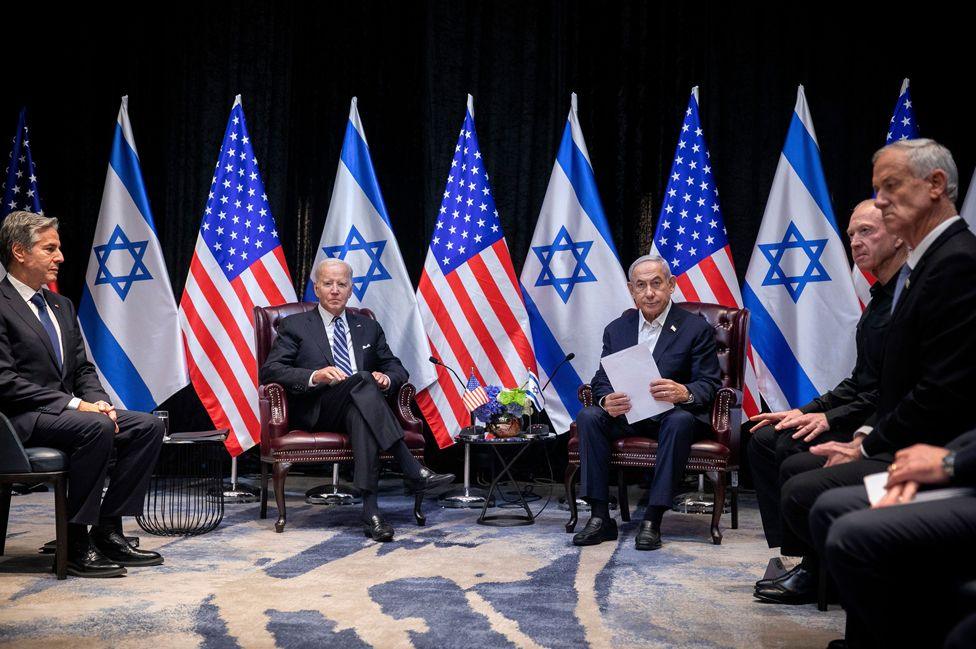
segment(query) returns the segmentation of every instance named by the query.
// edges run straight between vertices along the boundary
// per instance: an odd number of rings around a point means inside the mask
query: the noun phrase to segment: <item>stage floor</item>
[[[581,549],[572,546],[563,526],[569,515],[550,504],[532,527],[494,528],[475,524],[478,511],[441,509],[433,499],[426,500],[427,527],[416,527],[411,514],[412,502],[397,483],[386,483],[380,503],[397,532],[394,542],[379,545],[362,535],[359,507],[330,508],[306,505],[301,496],[306,488],[321,481],[294,476],[288,483],[289,522],[283,534],[273,532],[273,498],[267,520],[258,520],[258,504],[229,505],[220,528],[197,538],[150,537],[128,518],[125,533],[139,535],[143,547],[164,553],[164,566],[130,569],[126,578],[54,580],[49,557],[37,554],[38,547],[54,537],[53,493],[13,497],[5,556],[0,558],[0,646],[21,649],[67,647],[367,647],[495,648],[500,647],[759,647],[820,648],[843,634],[844,614],[836,605],[823,614],[813,605],[788,607],[762,604],[752,599],[752,588],[772,555],[764,542],[754,498],[742,497],[739,530],[725,528],[722,546],[710,544],[707,516],[669,514],[664,518],[664,549],[638,553],[632,545],[637,521],[622,525],[619,542]]]

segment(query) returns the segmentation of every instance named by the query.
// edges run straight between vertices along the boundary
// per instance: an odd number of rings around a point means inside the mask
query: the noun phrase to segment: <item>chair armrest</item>
[[[8,418],[0,412],[0,473],[28,473],[32,471],[29,459],[20,440]]]
[[[414,385],[410,383],[404,383],[400,388],[395,396],[391,395],[388,400],[399,422],[403,429],[422,434],[422,422],[414,415],[411,405],[416,394],[416,389]]]
[[[738,466],[740,447],[742,391],[729,387],[723,387],[717,391],[712,410],[711,423],[715,440],[729,448],[730,452],[729,463]]]
[[[288,418],[287,395],[285,389],[280,384],[274,383],[259,386],[259,403],[264,398],[268,403],[268,415],[267,426],[262,420],[262,437],[265,433],[266,427],[269,440],[287,434],[289,427]]]
[[[580,402],[584,407],[589,407],[594,405],[592,388],[590,384],[583,384],[578,389],[577,397]]]

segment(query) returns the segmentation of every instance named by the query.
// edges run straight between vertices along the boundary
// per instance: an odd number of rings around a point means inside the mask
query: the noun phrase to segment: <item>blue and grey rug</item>
[[[164,553],[164,566],[130,570],[125,578],[104,580],[70,578],[59,583],[50,572],[50,559],[37,554],[38,547],[54,536],[52,494],[13,497],[5,557],[0,558],[0,646],[22,649],[89,646],[154,648],[311,647],[551,648],[592,647],[822,647],[842,634],[844,614],[837,606],[822,614],[814,606],[782,607],[757,603],[750,593],[771,555],[764,542],[754,501],[744,497],[738,530],[726,529],[723,546],[710,544],[706,516],[667,514],[664,525],[665,547],[657,552],[637,552],[632,544],[637,522],[622,525],[620,541],[582,549],[572,546],[563,526],[568,515],[551,505],[531,527],[493,528],[475,524],[477,511],[440,509],[432,498],[427,501],[428,526],[413,525],[410,500],[393,488],[380,502],[398,533],[393,543],[377,544],[362,535],[358,507],[332,508],[305,505],[300,496],[309,485],[297,476],[289,481],[289,522],[283,535],[273,532],[273,502],[267,520],[257,519],[258,505],[229,505],[223,524],[210,534],[188,538],[152,537],[127,520],[126,532],[140,536],[143,547]]]

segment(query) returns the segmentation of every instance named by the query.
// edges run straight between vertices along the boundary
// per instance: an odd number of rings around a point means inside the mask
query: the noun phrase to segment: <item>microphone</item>
[[[462,390],[466,389],[466,384],[459,376],[454,369],[444,363],[439,359],[433,356],[429,356],[429,360],[432,364],[437,365],[443,367],[452,373],[458,381],[462,388]]]
[[[563,360],[558,364],[550,374],[548,379],[546,383],[542,388],[542,393],[547,388],[553,379],[557,371],[566,363],[574,359],[576,354],[572,352],[567,354]]]

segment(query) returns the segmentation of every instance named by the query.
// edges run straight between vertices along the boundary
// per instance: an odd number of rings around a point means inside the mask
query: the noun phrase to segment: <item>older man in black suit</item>
[[[794,476],[785,483],[782,491],[783,555],[805,557],[808,567],[816,556],[810,534],[809,513],[818,496],[832,488],[859,484],[865,475],[887,469],[897,451],[918,442],[942,446],[964,432],[976,427],[976,411],[965,406],[976,384],[976,256],[976,237],[957,213],[958,173],[950,151],[930,139],[895,142],[875,153],[873,177],[876,198],[886,229],[906,242],[912,250],[896,281],[880,383],[877,413],[871,425],[861,428],[851,443],[831,442],[811,448],[812,453],[827,458],[826,467]],[[802,603],[815,601],[815,582],[810,572],[758,587],[755,594],[763,600],[781,603]]]
[[[8,273],[0,283],[0,408],[9,418],[25,445],[59,448],[69,454],[68,495],[68,574],[84,577],[111,577],[125,574],[125,566],[159,565],[163,560],[159,554],[131,547],[122,534],[121,516],[142,514],[147,485],[165,432],[160,421],[148,414],[114,409],[99,380],[94,367],[88,360],[74,308],[69,300],[43,287],[56,279],[62,260],[57,219],[19,210],[8,215],[0,228],[0,258]],[[113,448],[118,452],[104,499],[102,494]]]
[[[261,383],[280,383],[289,392],[289,411],[296,424],[308,430],[344,430],[349,434],[354,456],[354,485],[363,491],[364,533],[378,541],[390,541],[395,531],[381,516],[377,501],[380,450],[392,453],[406,476],[419,489],[427,489],[453,481],[452,474],[436,474],[418,463],[404,443],[402,430],[386,402],[384,393],[397,390],[408,378],[407,371],[388,346],[382,328],[375,320],[350,312],[345,308],[352,292],[352,268],[344,261],[328,258],[317,266],[313,288],[320,302],[317,309],[285,318],[279,324],[277,338],[260,372]]]
[[[647,255],[636,260],[628,271],[628,285],[637,307],[608,324],[604,332],[602,357],[641,344],[649,346],[662,378],[651,382],[647,388],[656,400],[672,402],[676,406],[662,415],[630,425],[624,416],[631,409],[630,398],[624,393],[613,389],[601,365],[591,382],[594,400],[600,405],[582,409],[576,419],[579,436],[582,483],[581,493],[591,505],[591,517],[582,531],[573,536],[574,545],[592,545],[617,538],[617,524],[608,514],[608,475],[612,440],[625,436],[656,436],[658,440],[657,459],[644,518],[635,539],[637,550],[653,550],[661,547],[660,525],[665,512],[670,508],[676,487],[680,484],[693,440],[707,430],[712,403],[721,378],[713,329],[704,319],[673,306],[671,299],[676,284],[666,261],[657,255]]]

